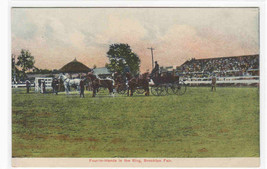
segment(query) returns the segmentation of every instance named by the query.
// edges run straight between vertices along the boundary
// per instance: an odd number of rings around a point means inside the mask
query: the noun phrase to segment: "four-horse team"
[[[92,90],[92,97],[95,97],[100,89],[104,88],[108,89],[110,95],[114,95],[115,92],[121,94],[127,92],[127,96],[133,96],[134,92],[141,94],[145,94],[145,96],[150,96],[150,88],[151,86],[151,91],[153,95],[162,96],[165,90],[167,94],[168,93],[178,93],[174,91],[182,90],[182,86],[179,80],[179,76],[177,76],[173,73],[159,73],[159,65],[155,61],[155,66],[150,75],[148,72],[140,75],[135,76],[131,73],[129,69],[125,69],[122,74],[117,72],[113,73],[112,78],[108,77],[104,79],[101,78],[93,72],[90,72],[83,76],[79,79],[69,79],[64,73],[60,73],[58,77],[53,79],[52,84],[53,93],[57,94],[59,91],[60,85],[64,86],[64,90],[68,96],[71,87],[75,87],[79,93],[80,97],[84,97],[85,84]]]
[[[84,75],[81,79],[70,79],[65,75],[63,73],[59,74],[58,79],[54,78],[52,83],[53,93],[58,93],[59,80],[60,80],[64,87],[66,94],[70,94],[69,93],[71,87],[75,87],[80,94],[80,97],[84,97],[84,92],[85,88],[84,87],[86,83],[89,84],[92,91],[93,92],[92,97],[95,97],[100,88],[104,88],[108,89],[110,95],[114,95],[114,93],[120,91],[122,86],[126,87],[123,90],[127,91],[127,95],[129,96],[133,96],[133,94],[136,88],[143,88],[145,91],[145,95],[149,97],[149,80],[148,73],[143,74],[139,76],[134,76],[129,72],[125,73],[125,77],[124,79],[122,75],[118,75],[118,73],[114,73],[114,77],[112,78],[107,78],[103,79],[99,77],[92,72],[88,72],[85,77]]]

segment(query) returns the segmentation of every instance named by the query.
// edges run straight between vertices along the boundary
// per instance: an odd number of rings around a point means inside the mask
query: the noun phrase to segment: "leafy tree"
[[[105,66],[112,72],[114,72],[123,73],[127,65],[133,75],[135,75],[139,73],[140,61],[139,57],[133,52],[128,44],[124,44],[120,43],[122,44],[114,44],[110,45],[109,50],[107,53],[107,57],[109,58],[110,63]]]
[[[34,62],[35,64],[34,58],[28,50],[22,49],[20,55],[18,56],[18,60],[16,64],[16,65],[21,67],[21,70],[24,75],[24,79],[26,76],[26,71],[30,70],[34,68]]]
[[[12,54],[12,57],[11,57],[11,63],[12,63],[12,78],[15,76],[16,73],[16,66],[15,66],[15,55]],[[13,80],[13,79],[12,80]]]
[[[19,71],[16,66],[15,59],[15,55],[12,54],[11,60],[12,66],[12,81],[16,81],[18,77],[19,73]]]
[[[23,72],[17,68],[15,60],[15,56],[13,53],[11,57],[12,69],[12,76],[11,74],[12,78],[12,81],[15,82],[22,80],[25,80],[26,78],[25,74],[21,73]]]

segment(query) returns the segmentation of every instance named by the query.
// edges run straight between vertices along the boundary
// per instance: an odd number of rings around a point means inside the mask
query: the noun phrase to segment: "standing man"
[[[31,84],[29,80],[26,80],[26,83],[27,93],[29,93],[30,86]]]
[[[41,94],[42,92],[42,80],[40,79],[38,79],[38,85],[40,92]]]
[[[211,87],[212,85],[211,90],[212,91],[216,91],[216,77],[214,73],[211,80]]]
[[[57,93],[55,91],[56,79],[54,78],[53,77],[52,84],[53,93]]]
[[[59,89],[60,91],[60,80],[58,79],[56,79],[56,94],[57,96]]]
[[[82,95],[84,99],[84,84],[85,79],[81,79],[80,84],[80,97],[82,97]]]
[[[58,85],[59,87],[58,79],[54,78],[52,82],[53,94],[54,92],[57,96],[58,92]]]
[[[53,93],[57,94],[58,90],[58,79],[54,78],[52,82]]]
[[[46,91],[46,89],[45,80],[43,80],[42,85],[43,91],[43,95]]]

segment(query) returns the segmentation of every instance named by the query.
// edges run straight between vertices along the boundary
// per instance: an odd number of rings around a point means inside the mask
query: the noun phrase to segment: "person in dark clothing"
[[[213,75],[211,79],[211,91],[216,91],[216,80],[217,80],[215,75]]]
[[[58,92],[58,89],[59,83],[57,79],[55,77],[52,82],[53,94],[54,92],[57,96]]]
[[[60,80],[57,79],[56,82],[56,94],[57,96],[59,89],[60,91]]]
[[[44,79],[42,83],[43,87],[42,85],[43,89],[43,93],[47,92],[46,91],[46,86],[45,81]]]
[[[159,63],[158,65],[157,61],[155,61],[155,65],[154,69],[153,69],[151,74],[157,76],[159,73]]]
[[[26,80],[26,83],[27,93],[29,93],[30,87],[31,84],[29,80]]]
[[[122,71],[126,74],[128,72],[130,72],[130,69],[128,65],[127,64],[124,68],[124,71]]]
[[[82,95],[84,99],[84,88],[85,83],[84,85],[85,80],[83,78],[80,82],[80,97],[82,97]]]
[[[126,82],[127,80],[126,75],[127,73],[131,73],[130,68],[126,63],[126,67],[125,65],[122,75],[123,80]]]
[[[42,80],[40,78],[38,81],[38,85],[40,92],[42,91],[41,88]]]
[[[157,72],[159,69],[159,63],[158,65],[157,61],[155,61],[155,68],[154,68]]]

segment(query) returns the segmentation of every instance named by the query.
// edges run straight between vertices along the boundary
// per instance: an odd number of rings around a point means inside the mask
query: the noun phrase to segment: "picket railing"
[[[217,79],[216,83],[219,84],[248,84],[246,85],[255,84],[259,84],[259,76],[238,76],[236,77],[219,77],[215,78]],[[184,80],[186,84],[204,84],[211,84],[211,78],[188,78]]]
[[[17,88],[26,87],[26,83],[21,83],[17,84],[12,84],[12,88]],[[34,84],[31,84],[30,87],[34,87]]]

